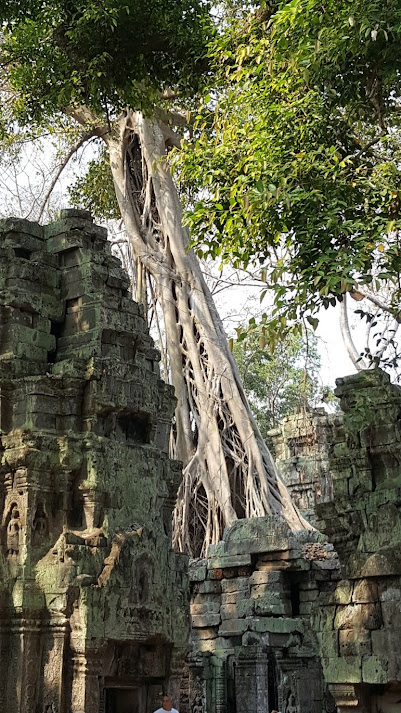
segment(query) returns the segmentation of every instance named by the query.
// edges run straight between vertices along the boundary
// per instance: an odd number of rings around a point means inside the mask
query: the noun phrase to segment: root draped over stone
[[[104,137],[110,151],[110,163],[119,206],[133,253],[143,272],[153,277],[155,297],[162,308],[171,380],[175,388],[177,403],[172,439],[172,456],[183,461],[184,473],[174,513],[173,539],[175,547],[194,556],[205,554],[208,545],[219,541],[225,528],[241,517],[257,517],[275,513],[283,517],[294,531],[309,527],[294,505],[255,422],[245,396],[236,364],[228,347],[221,321],[195,255],[188,247],[188,234],[182,223],[182,208],[166,159],[165,137],[158,120],[145,118],[141,113],[128,111],[120,119],[114,132]]]

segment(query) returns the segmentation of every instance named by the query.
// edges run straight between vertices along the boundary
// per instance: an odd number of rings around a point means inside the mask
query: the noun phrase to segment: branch
[[[171,146],[175,147],[179,149],[181,148],[181,138],[168,126],[160,121],[160,126],[165,142],[166,146]]]
[[[86,141],[93,137],[95,134],[92,129],[91,131],[85,132],[73,146],[63,159],[53,179],[42,203],[40,209],[38,217],[38,221],[40,221],[48,201],[59,179],[61,174],[69,162],[72,157]]]
[[[367,367],[357,350],[353,341],[349,326],[347,310],[347,294],[344,292],[343,300],[340,304],[340,328],[343,340],[348,354],[355,368],[360,371]]]
[[[401,323],[401,315],[399,310],[398,315],[394,315],[392,309],[376,296],[368,292],[366,292],[358,287],[357,289],[355,288],[350,292],[350,296],[357,301],[364,299],[366,299],[373,303],[373,304],[394,317],[398,323]]]

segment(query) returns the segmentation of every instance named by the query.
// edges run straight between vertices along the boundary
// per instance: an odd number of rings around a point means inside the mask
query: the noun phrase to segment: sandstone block
[[[247,629],[247,621],[244,619],[225,619],[221,624],[219,628],[219,636],[226,637],[242,635]]]
[[[243,554],[241,555],[227,555],[215,556],[209,557],[207,564],[208,569],[225,568],[233,568],[251,564],[251,554]]]
[[[358,630],[365,629],[380,629],[383,623],[382,612],[379,604],[352,604],[344,607],[340,606],[338,609],[335,619],[335,627],[338,629],[352,629],[354,628]]]
[[[205,594],[205,593],[209,594],[214,593],[219,594],[221,591],[221,585],[220,581],[214,581],[206,580],[199,583],[198,590],[200,594]]]
[[[372,655],[363,658],[362,665],[362,678],[363,682],[371,684],[385,684],[388,680],[388,657],[380,657]]]
[[[284,574],[280,571],[254,571],[250,577],[250,581],[251,585],[262,584],[268,584],[272,585],[283,584],[284,580]]]
[[[250,586],[249,579],[245,577],[239,577],[234,579],[224,580],[221,582],[222,592],[227,593],[243,591],[244,592],[250,593]]]
[[[221,620],[220,613],[212,613],[211,612],[201,615],[195,615],[191,617],[192,625],[195,628],[208,628],[213,627],[219,625]]]
[[[362,579],[355,583],[352,597],[352,601],[356,603],[370,603],[378,601],[378,587],[377,582],[370,580],[366,579]]]

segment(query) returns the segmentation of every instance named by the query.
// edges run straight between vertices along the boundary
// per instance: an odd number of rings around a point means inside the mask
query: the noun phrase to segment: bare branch
[[[43,215],[45,208],[52,193],[64,169],[65,169],[73,155],[79,150],[83,144],[95,135],[93,131],[87,131],[81,135],[79,139],[72,147],[65,156],[62,161],[55,175],[52,180],[48,190],[40,207],[38,218],[39,222]]]

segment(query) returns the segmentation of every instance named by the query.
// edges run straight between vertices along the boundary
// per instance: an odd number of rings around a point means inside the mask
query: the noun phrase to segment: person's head
[[[168,694],[164,694],[162,697],[162,706],[163,710],[170,711],[172,710],[172,699],[170,695]]]

